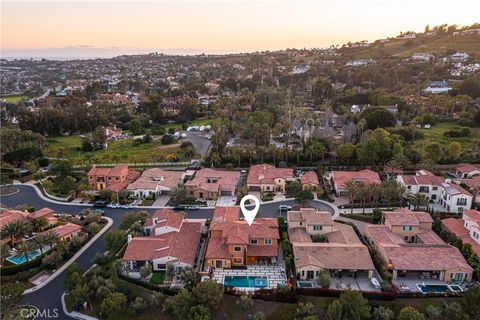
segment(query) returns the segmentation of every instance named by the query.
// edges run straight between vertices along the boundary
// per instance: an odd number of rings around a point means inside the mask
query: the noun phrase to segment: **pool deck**
[[[286,285],[287,281],[285,270],[285,268],[281,266],[273,266],[254,265],[246,267],[248,269],[216,269],[213,273],[213,280],[223,285],[225,276],[249,276],[264,277],[268,278],[268,288],[275,288],[278,286]],[[238,290],[243,291],[254,291],[262,288],[238,288]]]
[[[429,279],[421,280],[423,279],[417,278],[397,278],[396,280],[392,280],[392,284],[396,286],[400,291],[405,292],[423,292],[418,288],[417,284],[435,285],[448,285],[448,283],[444,281]]]

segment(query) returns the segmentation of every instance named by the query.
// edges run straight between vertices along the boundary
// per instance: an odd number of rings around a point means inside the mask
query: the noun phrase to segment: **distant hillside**
[[[353,53],[354,57],[371,58],[379,58],[389,56],[394,56],[404,58],[411,56],[414,52],[424,52],[433,54],[437,56],[443,56],[447,55],[447,51],[452,51],[466,52],[471,55],[480,56],[480,35],[469,35],[461,36],[441,35],[430,37],[423,37],[421,36],[415,39],[392,39],[386,42],[382,42],[378,41],[367,48],[346,49],[348,53]]]

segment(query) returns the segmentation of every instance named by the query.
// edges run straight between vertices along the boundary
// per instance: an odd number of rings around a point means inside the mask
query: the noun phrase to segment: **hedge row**
[[[158,291],[171,296],[175,295],[180,291],[177,289],[173,289],[162,287],[158,287],[149,283],[134,279],[131,278],[120,273],[116,273],[118,278],[131,283],[142,287],[146,289],[154,291]]]
[[[28,262],[22,263],[24,264],[14,265],[4,266],[0,268],[0,274],[3,275],[10,275],[15,274],[19,272],[26,271],[39,266],[42,264],[42,258],[41,256],[37,258]]]

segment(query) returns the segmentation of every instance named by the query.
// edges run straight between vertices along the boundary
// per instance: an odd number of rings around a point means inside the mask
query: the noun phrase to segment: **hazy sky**
[[[22,55],[78,55],[94,52],[98,55],[109,55],[120,52],[158,51],[186,53],[191,52],[241,52],[271,49],[324,47],[333,44],[341,44],[349,41],[370,40],[392,36],[407,30],[422,31],[427,24],[434,25],[445,23],[463,25],[471,24],[480,20],[480,0],[468,0],[447,1],[441,0],[343,0],[275,1],[271,0],[257,1],[226,0],[222,1],[82,1],[7,1],[1,0],[1,48],[3,56]]]

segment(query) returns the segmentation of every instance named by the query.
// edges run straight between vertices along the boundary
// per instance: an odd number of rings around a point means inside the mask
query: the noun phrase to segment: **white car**
[[[187,137],[186,133],[182,133],[181,136],[182,138],[186,138]]]
[[[123,209],[131,209],[133,207],[132,204],[126,204],[120,207]]]
[[[111,203],[107,205],[108,208],[112,208],[114,209],[122,207],[119,205],[121,204],[115,203]]]
[[[279,205],[279,211],[287,211],[292,209],[292,207],[287,205]]]

